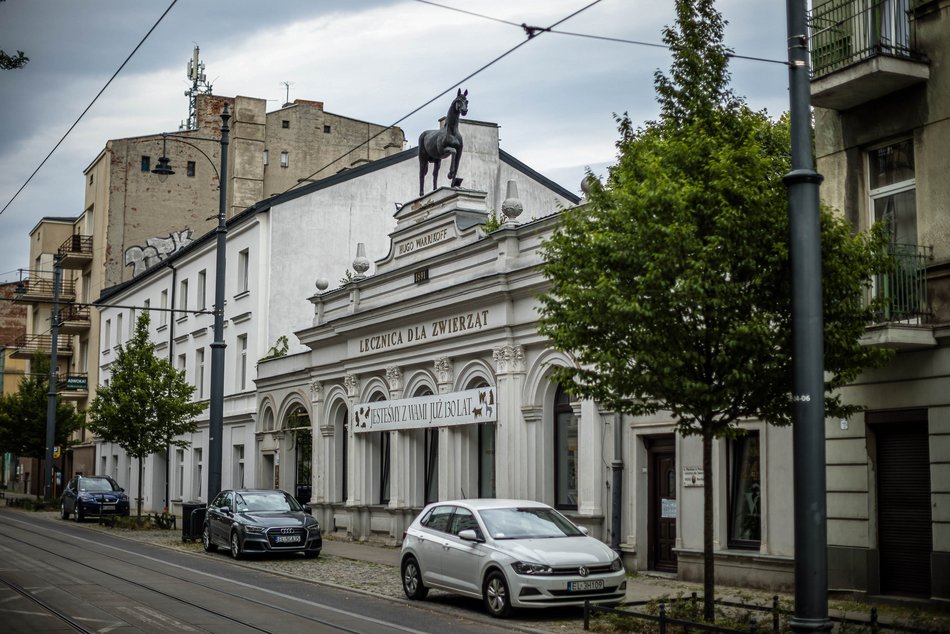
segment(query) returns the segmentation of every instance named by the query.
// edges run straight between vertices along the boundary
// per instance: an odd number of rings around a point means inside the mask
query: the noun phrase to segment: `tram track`
[[[96,634],[96,630],[89,629],[80,623],[19,585],[7,579],[0,578],[0,583],[9,588],[14,592],[26,599],[68,626],[78,632],[85,634]]]
[[[0,525],[5,526],[3,538],[113,579],[198,610],[217,619],[257,632],[275,632],[280,630],[267,628],[212,608],[174,593],[161,590],[158,586],[178,583],[200,588],[218,595],[248,603],[274,613],[275,618],[282,615],[320,627],[320,631],[331,631],[358,634],[367,629],[353,629],[332,621],[248,596],[248,592],[234,592],[223,589],[220,584],[226,583],[280,596],[284,600],[301,602],[363,622],[394,631],[418,632],[418,628],[407,628],[388,622],[265,589],[161,560],[112,545],[101,543],[55,529],[41,527],[0,515]],[[159,577],[153,582],[145,583],[110,571],[104,566],[96,566],[91,563],[13,535],[9,529],[24,531],[31,535],[37,535],[38,530],[43,531],[45,538],[66,549],[73,548],[76,541],[98,546],[94,554],[123,564],[131,564]],[[93,632],[83,625],[33,594],[0,576],[0,580],[16,592],[26,597],[78,631]],[[212,577],[219,584],[202,583],[194,579],[196,575]],[[188,569],[189,575],[177,575],[168,571],[168,567]],[[125,556],[118,556],[101,550],[115,550]],[[279,623],[279,617],[268,621]]]

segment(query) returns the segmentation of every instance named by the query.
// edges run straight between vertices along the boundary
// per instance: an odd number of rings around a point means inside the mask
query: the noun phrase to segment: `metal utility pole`
[[[51,313],[51,346],[49,375],[45,454],[46,481],[45,485],[44,498],[46,502],[52,502],[55,473],[54,458],[57,400],[58,333],[59,319],[59,300],[62,281],[62,269],[60,265],[60,257],[57,253],[54,257],[53,276],[53,303]]]
[[[789,193],[790,245],[792,276],[793,377],[792,400],[794,466],[795,608],[791,629],[796,632],[829,631],[833,627],[828,617],[827,586],[827,525],[825,459],[823,329],[819,188],[822,178],[814,168],[810,103],[810,73],[805,0],[787,0],[788,44],[792,158],[792,171],[784,177]]]

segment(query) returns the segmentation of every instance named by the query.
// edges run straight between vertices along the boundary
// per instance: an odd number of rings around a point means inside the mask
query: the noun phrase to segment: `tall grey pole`
[[[45,497],[46,502],[51,502],[53,498],[53,492],[55,471],[54,462],[54,453],[57,401],[58,332],[60,287],[62,282],[62,270],[60,264],[60,257],[57,253],[54,257],[53,274],[53,304],[51,312],[51,343],[46,430],[46,441],[45,468],[46,472]]]
[[[228,123],[231,116],[226,102],[221,117],[222,121],[220,147],[219,200],[218,223],[216,231],[216,267],[214,321],[214,339],[211,345],[211,390],[209,412],[209,442],[207,499],[209,503],[221,491],[221,478],[223,419],[225,343],[223,337],[226,273],[225,267],[226,261],[227,227],[226,223],[229,129]]]
[[[827,589],[827,529],[825,463],[823,335],[819,188],[822,178],[814,168],[812,137],[806,8],[805,0],[787,0],[792,169],[784,178],[789,191],[790,246],[792,281],[793,379],[792,398],[794,473],[795,612],[790,627],[795,632],[828,631],[833,626],[828,618]]]

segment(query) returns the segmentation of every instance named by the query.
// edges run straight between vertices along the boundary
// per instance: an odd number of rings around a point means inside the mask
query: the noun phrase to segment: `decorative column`
[[[312,443],[312,491],[311,502],[319,504],[324,503],[330,499],[327,489],[331,479],[329,474],[333,464],[332,457],[332,428],[327,441],[327,431],[324,423],[325,411],[322,384],[314,379],[309,385],[311,402],[310,411]]]
[[[347,394],[350,413],[349,417],[350,423],[345,442],[348,442],[348,455],[351,457],[347,466],[348,492],[347,506],[365,504],[366,472],[366,458],[363,451],[358,453],[357,449],[363,449],[364,442],[357,442],[353,429],[353,418],[358,402],[360,383],[359,375],[353,374],[347,374],[344,378],[344,385]]]
[[[584,516],[594,517],[603,515],[603,485],[607,475],[603,470],[604,426],[596,403],[590,399],[571,404],[578,422],[578,513]]]
[[[388,506],[392,508],[402,508],[411,505],[414,478],[412,478],[412,430],[384,432],[390,434],[390,500]],[[394,400],[404,398],[404,382],[402,370],[399,366],[392,365],[386,368],[386,381],[389,391],[389,399]]]
[[[475,497],[476,494],[471,492],[471,486],[466,486],[468,478],[464,475],[468,472],[464,438],[467,425],[466,426],[440,427],[438,431],[438,470],[439,500],[464,497]],[[441,357],[433,362],[433,369],[436,376],[438,393],[445,394],[452,391],[455,379],[454,362],[450,357]],[[421,453],[423,457],[423,473],[425,468],[425,447]]]
[[[529,427],[523,424],[521,418],[521,408],[526,368],[524,349],[519,345],[509,344],[493,348],[496,374],[496,390],[498,413],[496,443],[496,469],[497,497],[503,497],[539,499],[537,468],[540,448],[536,426]]]

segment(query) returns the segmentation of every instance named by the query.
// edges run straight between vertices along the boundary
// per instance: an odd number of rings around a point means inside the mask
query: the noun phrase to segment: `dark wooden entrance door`
[[[674,550],[676,537],[676,524],[678,513],[678,502],[676,496],[676,463],[673,436],[654,439],[649,446],[649,507],[650,511],[649,524],[649,569],[667,572],[677,572],[677,562]]]
[[[931,589],[932,526],[929,439],[925,412],[920,412],[924,420],[905,420],[872,426],[876,436],[878,536],[880,568],[880,591],[884,594],[907,595],[929,597]],[[891,414],[906,415],[912,412],[896,412]]]

